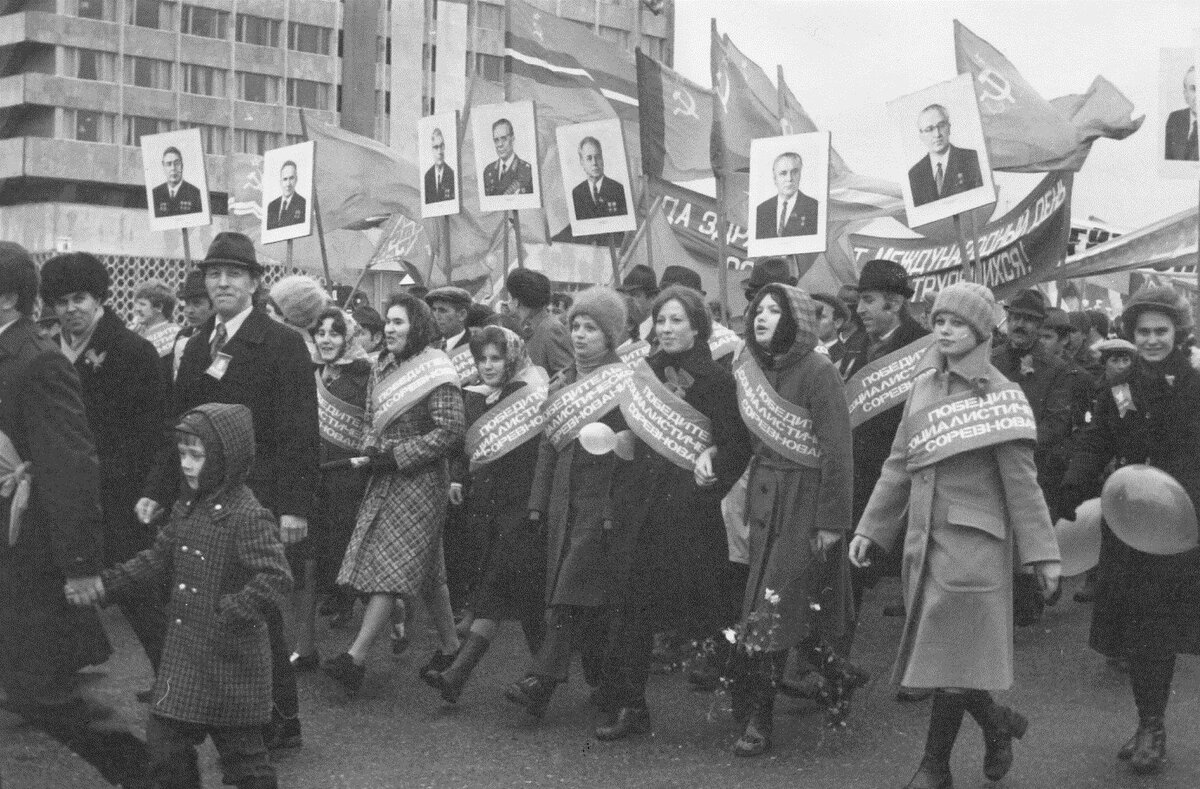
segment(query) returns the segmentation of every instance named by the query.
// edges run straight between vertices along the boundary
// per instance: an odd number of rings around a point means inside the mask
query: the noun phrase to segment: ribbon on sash
[[[585,378],[559,390],[547,401],[545,408],[545,429],[547,437],[557,451],[561,451],[576,438],[584,427],[598,420],[620,405],[626,382],[635,374],[626,364],[618,362],[602,366]]]
[[[483,466],[494,462],[539,434],[545,425],[546,417],[543,408],[548,398],[549,379],[542,367],[528,366],[516,377],[525,381],[527,385],[511,393],[489,409],[467,429],[464,441],[471,473]]]
[[[913,342],[866,365],[845,382],[846,397],[849,408],[851,427],[856,428],[870,419],[905,402],[918,364],[934,340],[932,336],[923,336]]]
[[[742,351],[734,361],[733,373],[737,386],[740,412],[747,427],[776,453],[790,461],[809,468],[818,468],[820,464],[820,449],[813,427],[811,413],[806,409],[781,397],[771,385],[748,352]]]
[[[319,430],[322,440],[339,449],[358,452],[362,446],[362,437],[365,426],[365,409],[346,402],[336,397],[329,389],[321,375],[316,373],[319,421]]]
[[[969,391],[943,398],[910,412],[906,418],[907,438],[906,469],[913,471],[938,463],[960,453],[1008,442],[1025,440],[1036,443],[1037,435],[1034,414],[1020,386],[1006,382],[987,394],[982,395]]]
[[[735,332],[724,325],[714,322],[712,326],[712,332],[709,343],[712,359],[717,360],[736,351],[742,342],[742,338]]]
[[[631,365],[648,356],[652,349],[650,343],[645,340],[630,340],[617,349],[617,353],[622,362]]]
[[[460,386],[467,386],[478,382],[478,373],[474,358],[468,344],[446,351],[446,352],[458,375]]]
[[[377,439],[388,425],[439,386],[447,383],[459,385],[459,376],[449,358],[443,351],[431,348],[425,350],[401,364],[375,385],[372,394],[373,418],[371,426],[372,439]]]
[[[175,339],[180,330],[179,326],[168,321],[160,324],[142,336],[154,345],[156,351],[160,357],[166,356],[172,352]]]
[[[626,382],[621,409],[630,429],[653,450],[681,468],[691,472],[700,454],[713,445],[712,427],[709,419],[661,382],[645,360],[641,360],[633,367],[634,375]]]

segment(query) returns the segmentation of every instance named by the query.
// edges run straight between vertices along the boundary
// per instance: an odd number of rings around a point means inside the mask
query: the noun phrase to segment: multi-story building
[[[253,224],[227,214],[232,174],[245,171],[245,156],[303,139],[300,110],[311,120],[339,123],[405,151],[416,118],[436,107],[459,106],[468,73],[502,81],[504,64],[504,8],[502,0],[27,0],[0,0],[0,236],[42,254],[71,248],[105,255],[122,286],[153,274],[175,282],[182,275],[183,243],[181,233],[153,233],[146,228],[144,179],[139,144],[142,135],[183,128],[200,129],[215,224],[191,233],[193,253],[200,254],[216,231]],[[570,19],[630,49],[640,40],[645,50],[670,62],[673,11],[659,0],[531,0],[540,8]],[[297,243],[297,264],[311,268],[317,245]],[[281,259],[280,251],[267,249],[264,255]]]

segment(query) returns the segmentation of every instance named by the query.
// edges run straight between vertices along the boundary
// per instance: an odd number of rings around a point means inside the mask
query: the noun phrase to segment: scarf
[[[577,375],[577,380],[582,380],[597,369],[607,364],[616,363],[621,361],[619,356],[613,349],[606,346],[604,350],[594,355],[583,355],[576,353],[575,364]]]

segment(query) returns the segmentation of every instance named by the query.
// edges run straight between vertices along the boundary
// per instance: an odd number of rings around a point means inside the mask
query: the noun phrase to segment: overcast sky
[[[1155,158],[1164,121],[1158,116],[1158,68],[1160,47],[1193,47],[1196,28],[1200,28],[1200,3],[1139,0],[1032,2],[935,2],[831,0],[676,0],[675,68],[701,84],[709,86],[709,19],[774,79],[776,63],[782,65],[789,85],[818,126],[831,130],[833,144],[854,170],[900,181],[885,111],[885,102],[956,76],[952,21],[957,19],[1001,52],[1045,99],[1086,91],[1095,75],[1105,75],[1147,118],[1142,128],[1124,141],[1099,140],[1076,179],[1072,214],[1079,219],[1093,216],[1129,231],[1197,205],[1200,187],[1196,181],[1163,179],[1156,173]],[[1012,203],[1031,178],[999,175],[1004,204]]]

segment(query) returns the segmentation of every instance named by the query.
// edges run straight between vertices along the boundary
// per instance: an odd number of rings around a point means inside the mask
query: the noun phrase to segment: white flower
[[[780,595],[769,588],[764,588],[764,597],[767,602],[773,605],[778,605],[780,602]]]
[[[736,631],[732,628],[726,628],[723,632],[725,639],[731,644],[736,644]]]

